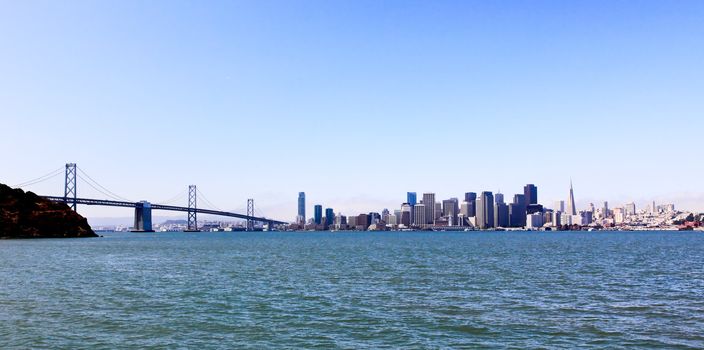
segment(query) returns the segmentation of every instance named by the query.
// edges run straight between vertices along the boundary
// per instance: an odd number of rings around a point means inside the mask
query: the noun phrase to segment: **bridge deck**
[[[285,224],[285,222],[261,217],[257,217],[234,213],[207,209],[196,208],[195,211],[201,214],[206,214],[220,216],[231,217],[248,220],[278,224]],[[76,198],[75,203],[85,205],[110,206],[115,207],[137,207],[143,204],[140,202],[132,202],[83,198]],[[191,211],[188,207],[184,207],[156,204],[151,204],[151,209],[156,210],[161,210],[187,212]],[[63,197],[49,196],[42,196],[45,198],[55,202],[64,202],[67,200]],[[67,201],[72,202],[72,198]]]

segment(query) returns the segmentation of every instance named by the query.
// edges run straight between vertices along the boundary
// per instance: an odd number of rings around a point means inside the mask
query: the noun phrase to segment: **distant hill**
[[[0,238],[53,238],[76,237],[97,237],[85,218],[63,203],[52,202],[36,195],[32,192],[25,192],[20,189],[14,189],[0,183]]]

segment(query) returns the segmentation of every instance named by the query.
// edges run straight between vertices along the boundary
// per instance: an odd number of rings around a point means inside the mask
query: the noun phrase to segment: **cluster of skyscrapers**
[[[486,191],[480,193],[470,192],[465,193],[461,202],[458,198],[451,198],[436,202],[436,193],[423,193],[419,202],[417,192],[408,192],[406,200],[399,209],[391,212],[385,208],[381,213],[371,212],[349,217],[340,214],[336,215],[332,208],[327,208],[323,211],[322,205],[315,205],[312,219],[307,222],[306,217],[305,192],[300,192],[298,198],[298,212],[296,224],[309,229],[346,229],[393,228],[464,227],[472,227],[480,229],[486,229],[498,227],[525,227],[529,220],[529,215],[537,213],[543,213],[543,207],[538,204],[537,186],[529,184],[524,187],[523,193],[514,195],[512,203],[505,203],[503,194]]]
[[[504,194],[487,191],[479,192],[466,192],[461,200],[455,197],[438,201],[434,193],[423,193],[419,200],[417,192],[407,192],[406,199],[399,208],[392,212],[386,209],[379,213],[373,212],[350,216],[335,213],[332,208],[323,209],[323,205],[315,205],[312,219],[306,221],[305,193],[300,191],[298,199],[298,214],[295,225],[308,230],[334,230],[353,229],[362,230],[451,228],[468,229],[499,229],[524,228],[528,229],[551,228],[563,229],[593,225],[607,227],[626,222],[628,218],[636,218],[635,204],[630,203],[621,208],[610,210],[606,201],[600,209],[590,203],[586,210],[578,211],[575,202],[573,188],[571,182],[567,202],[558,200],[552,208],[546,208],[538,202],[538,188],[533,184],[525,184],[522,193],[514,194],[510,202],[505,201]],[[654,204],[650,214],[658,212],[674,213],[674,206],[658,207]]]

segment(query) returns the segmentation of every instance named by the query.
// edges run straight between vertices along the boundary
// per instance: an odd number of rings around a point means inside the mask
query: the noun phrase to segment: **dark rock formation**
[[[85,218],[74,211],[64,203],[51,202],[31,192],[25,192],[20,189],[13,189],[0,183],[0,238],[52,238],[75,237],[97,237]]]

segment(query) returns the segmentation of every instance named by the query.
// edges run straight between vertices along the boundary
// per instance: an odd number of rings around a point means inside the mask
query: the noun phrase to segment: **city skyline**
[[[70,162],[77,162],[101,183],[123,197],[138,201],[167,199],[195,183],[217,207],[244,212],[249,197],[265,215],[289,220],[296,211],[296,192],[305,191],[313,201],[354,213],[392,206],[409,191],[437,193],[437,199],[462,198],[465,191],[505,190],[507,204],[528,180],[540,187],[542,199],[565,200],[566,178],[575,180],[578,209],[592,203],[674,203],[685,210],[704,211],[704,191],[697,186],[703,165],[687,157],[699,147],[695,131],[704,110],[704,52],[702,48],[704,5],[701,1],[571,3],[547,1],[501,5],[489,2],[264,2],[150,3],[108,1],[100,2],[6,2],[0,5],[0,110],[4,132],[0,146],[7,151],[0,182],[13,186]],[[78,210],[89,217],[118,217],[131,215],[123,210],[81,206]],[[41,194],[60,195],[62,185],[60,181],[26,188]],[[100,197],[92,189],[79,185],[79,192],[90,197]]]
[[[345,216],[370,213],[388,212],[392,213],[396,210],[402,213],[406,210],[410,213],[407,221],[413,225],[422,225],[419,221],[429,224],[434,224],[434,218],[438,216],[453,216],[455,225],[457,225],[457,215],[462,214],[466,217],[474,217],[475,212],[478,221],[476,225],[481,228],[526,226],[525,213],[542,213],[546,211],[563,213],[570,216],[577,216],[584,212],[594,213],[598,211],[609,213],[613,210],[622,210],[633,215],[642,212],[654,212],[656,207],[671,207],[679,211],[697,213],[687,208],[678,207],[676,203],[666,202],[658,203],[654,200],[638,206],[635,202],[611,203],[607,200],[599,202],[587,202],[583,208],[576,204],[572,180],[570,179],[567,200],[540,201],[538,195],[538,187],[534,184],[524,185],[522,193],[515,193],[511,203],[506,203],[504,198],[507,194],[500,191],[481,191],[478,197],[475,192],[464,192],[464,200],[460,203],[457,196],[439,200],[435,192],[422,192],[422,199],[416,204],[417,192],[406,192],[406,200],[394,206],[364,210],[346,212],[337,208],[330,208],[337,216],[341,215]],[[330,204],[313,204],[314,210]],[[513,213],[518,212],[523,218],[517,221]],[[316,220],[310,219],[305,223],[321,224]],[[419,216],[415,207],[422,208],[423,214]],[[305,192],[299,192],[299,201],[302,195],[305,199]],[[440,206],[440,214],[432,213]],[[299,216],[291,222],[300,223]],[[429,206],[429,201],[435,205]],[[423,219],[417,221],[418,216]],[[483,203],[488,203],[486,208]]]

